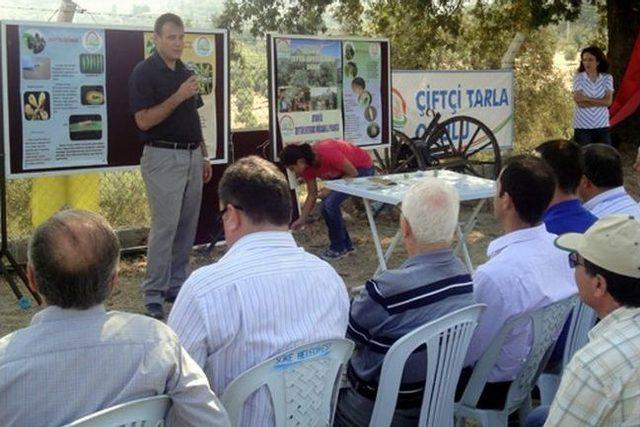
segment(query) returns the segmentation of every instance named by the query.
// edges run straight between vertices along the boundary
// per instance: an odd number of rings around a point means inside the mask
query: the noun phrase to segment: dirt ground
[[[377,260],[369,226],[364,211],[357,201],[350,201],[345,208],[349,232],[357,248],[356,253],[332,263],[350,289],[361,285],[376,271]],[[142,313],[144,309],[139,286],[143,278],[146,263],[144,256],[124,257],[121,263],[120,284],[108,301],[108,308],[125,311]],[[486,249],[490,241],[501,234],[500,228],[493,216],[490,203],[487,203],[478,216],[478,222],[467,240],[474,267],[486,261]],[[26,310],[20,309],[7,284],[0,280],[0,337],[28,325],[31,318],[41,307],[36,306]],[[316,216],[316,220],[294,235],[298,243],[312,253],[319,254],[328,246],[328,240],[326,230],[321,218]],[[389,207],[382,211],[377,220],[379,233],[384,247],[388,245],[397,230],[398,214],[395,208]],[[638,200],[640,193],[636,177],[632,175],[631,166],[635,158],[635,149],[623,146],[622,151],[625,170],[625,187]],[[224,254],[224,247],[220,246],[208,255],[195,251],[192,260],[193,269],[214,262]],[[405,257],[403,248],[399,245],[394,252],[389,264],[390,268],[399,265]],[[460,215],[463,222],[470,214],[473,204],[463,204]],[[23,293],[28,294],[27,290],[21,287]]]

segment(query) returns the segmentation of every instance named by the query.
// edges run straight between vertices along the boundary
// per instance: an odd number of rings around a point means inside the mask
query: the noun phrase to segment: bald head
[[[37,288],[49,305],[55,305],[64,308],[86,309],[102,302],[108,297],[118,264],[120,246],[115,232],[101,216],[90,212],[77,210],[66,210],[58,213],[37,228],[32,237],[29,249],[29,264]]]

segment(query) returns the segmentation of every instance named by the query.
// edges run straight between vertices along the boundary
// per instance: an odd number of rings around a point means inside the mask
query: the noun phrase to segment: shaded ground
[[[362,285],[374,272],[377,266],[377,260],[370,230],[364,212],[357,203],[349,201],[346,207],[348,227],[357,249],[355,254],[333,263],[349,288]],[[145,256],[125,258],[121,264],[120,285],[108,302],[109,308],[126,311],[142,313],[144,309],[139,287],[145,268]],[[479,215],[477,224],[469,239],[469,248],[474,266],[486,261],[486,248],[490,241],[500,234],[499,225],[494,221],[489,202]],[[27,326],[31,318],[40,308],[36,307],[22,311],[17,305],[14,297],[6,283],[0,281],[0,336],[22,327]],[[321,219],[317,219],[303,230],[295,234],[296,241],[310,252],[318,254],[322,253],[328,244],[328,240],[325,227]],[[378,218],[378,230],[383,239],[383,246],[387,246],[397,229],[398,215],[394,208],[386,208]],[[624,147],[622,150],[625,169],[625,185],[630,193],[637,199],[640,194],[637,179],[631,174],[631,166],[635,158],[635,149]],[[194,268],[213,262],[222,255],[224,248],[218,246],[210,256],[194,253],[192,264]],[[397,266],[404,258],[404,250],[399,246],[395,250],[390,262],[390,267]],[[470,214],[472,204],[462,206],[461,215],[462,221]]]

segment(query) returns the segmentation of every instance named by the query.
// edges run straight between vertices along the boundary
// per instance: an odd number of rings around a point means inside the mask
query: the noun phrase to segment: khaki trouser
[[[163,303],[164,293],[171,289],[171,293],[176,294],[182,284],[186,280],[190,254],[195,237],[200,209],[203,183],[202,178],[202,169],[203,157],[200,149],[182,150],[145,146],[141,160],[141,170],[146,190],[151,216],[151,227],[148,241],[146,277],[142,284],[144,294],[145,304],[154,303]]]

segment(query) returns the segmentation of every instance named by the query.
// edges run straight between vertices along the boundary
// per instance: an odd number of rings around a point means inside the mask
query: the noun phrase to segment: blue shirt
[[[582,206],[578,199],[558,203],[549,207],[544,215],[543,220],[548,232],[558,235],[571,232],[584,233],[592,224],[596,222],[598,218]]]

